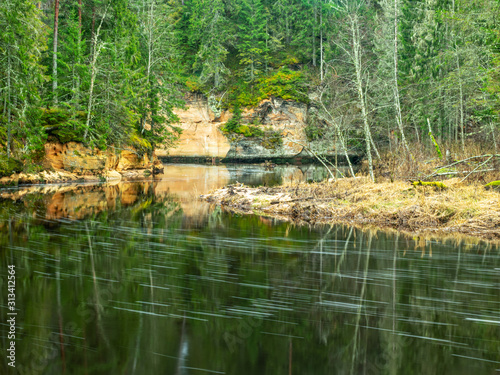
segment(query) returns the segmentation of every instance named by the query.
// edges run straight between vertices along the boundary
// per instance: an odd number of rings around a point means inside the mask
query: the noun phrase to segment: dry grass
[[[247,212],[257,212],[279,217],[285,217],[299,222],[318,223],[342,222],[352,224],[369,224],[381,227],[387,227],[410,233],[445,234],[456,233],[494,241],[500,241],[500,192],[488,191],[478,184],[462,184],[459,177],[442,181],[450,188],[443,190],[438,190],[428,186],[413,186],[403,181],[372,183],[368,178],[357,178],[340,179],[335,182],[325,182],[313,184],[304,183],[273,188],[250,188],[242,186],[234,186],[221,189],[205,197],[224,206]]]
[[[411,145],[412,157],[410,157],[402,147],[391,151],[387,151],[382,155],[381,159],[374,159],[374,171],[377,181],[392,181],[413,179],[414,180],[421,179],[425,180],[426,176],[430,176],[438,172],[450,172],[452,174],[446,175],[439,174],[428,178],[432,180],[441,180],[453,177],[459,177],[463,178],[467,176],[466,180],[470,183],[480,183],[484,184],[498,178],[498,174],[500,166],[500,162],[499,158],[492,158],[485,165],[469,175],[469,172],[482,163],[487,161],[488,157],[469,160],[465,162],[457,164],[450,168],[445,168],[441,171],[440,167],[448,165],[453,162],[466,159],[470,157],[496,153],[493,149],[487,148],[480,144],[472,142],[466,146],[465,152],[462,152],[460,145],[455,143],[451,144],[441,144],[440,147],[444,158],[439,158],[435,150],[424,144],[419,144],[415,143]],[[368,176],[368,166],[365,159],[361,165],[360,173]],[[486,169],[495,169],[494,171],[478,172]],[[446,158],[446,151],[449,151],[448,158]]]

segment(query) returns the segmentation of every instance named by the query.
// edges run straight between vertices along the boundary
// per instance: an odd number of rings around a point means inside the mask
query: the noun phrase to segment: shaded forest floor
[[[323,223],[344,223],[352,225],[368,225],[392,229],[413,234],[434,235],[470,236],[492,241],[500,241],[500,192],[493,190],[488,190],[479,185],[461,183],[459,177],[442,181],[448,188],[442,189],[431,186],[414,186],[404,181],[372,183],[367,177],[337,179],[335,182],[307,183],[277,187],[261,187],[253,188],[242,185],[231,185],[201,197],[238,213],[254,213],[302,223],[318,224]]]

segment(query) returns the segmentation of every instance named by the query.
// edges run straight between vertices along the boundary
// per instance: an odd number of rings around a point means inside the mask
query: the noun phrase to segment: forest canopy
[[[308,122],[307,133],[310,139],[340,140],[344,148],[362,151],[370,159],[380,148],[398,145],[410,151],[411,143],[452,144],[463,151],[470,141],[496,149],[500,109],[500,33],[499,0],[381,0],[377,1],[351,0],[85,0],[58,1],[3,0],[0,4],[0,132],[2,154],[20,159],[32,159],[48,139],[74,140],[98,147],[129,145],[151,149],[158,144],[171,145],[178,135],[173,109],[183,105],[182,96],[189,91],[204,94],[215,107],[233,110],[256,105],[265,98],[276,97],[306,103],[316,110]]]

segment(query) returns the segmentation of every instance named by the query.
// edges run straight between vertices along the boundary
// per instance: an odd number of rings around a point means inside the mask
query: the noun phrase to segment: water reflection
[[[0,202],[0,233],[1,313],[5,318],[7,305],[6,278],[8,264],[16,263],[18,320],[17,369],[20,374],[322,374],[493,373],[499,368],[500,300],[499,287],[500,265],[498,249],[484,243],[433,242],[377,231],[364,231],[344,226],[298,227],[268,218],[231,215],[193,198],[222,184],[246,178],[245,171],[218,167],[170,166],[160,180],[101,186],[68,187],[45,195],[31,193],[18,200],[12,195]],[[6,325],[2,320],[2,351],[7,349]],[[10,373],[4,360],[1,373]]]

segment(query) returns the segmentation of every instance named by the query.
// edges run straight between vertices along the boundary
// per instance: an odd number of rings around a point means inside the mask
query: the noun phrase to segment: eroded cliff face
[[[228,140],[220,130],[219,128],[221,124],[220,119],[216,119],[214,114],[209,108],[206,98],[198,96],[192,96],[186,99],[186,110],[178,109],[174,112],[179,116],[180,122],[175,125],[182,129],[182,134],[176,147],[168,149],[157,148],[156,153],[158,156],[201,157],[213,157],[224,158],[229,150],[231,146]]]
[[[105,180],[110,181],[118,181],[123,178],[130,179],[142,178],[153,173],[159,173],[163,172],[163,166],[155,154],[151,157],[145,153],[141,154],[130,148],[117,151],[111,148],[106,151],[88,148],[77,142],[60,143],[56,142],[45,143],[45,156],[42,162],[45,171],[38,173],[22,173],[0,178],[0,185],[7,185],[73,182],[92,182]]]
[[[94,174],[113,170],[119,172],[136,169],[141,170],[152,169],[156,157],[151,158],[145,153],[141,155],[132,149],[125,149],[118,151],[111,149],[105,151],[87,148],[83,144],[75,142],[70,142],[65,144],[50,142],[45,145],[45,152],[44,167],[53,169],[57,171],[62,170],[83,175]]]
[[[258,127],[264,131],[279,133],[283,140],[282,144],[271,144],[259,137],[245,137],[239,134],[225,135],[220,129],[232,116],[231,111],[222,111],[218,118],[209,107],[207,98],[199,96],[187,97],[186,110],[177,110],[176,113],[181,121],[177,124],[183,131],[178,143],[177,147],[166,150],[162,149],[157,150],[157,156],[184,157],[208,157],[246,159],[271,157],[294,157],[302,151],[302,146],[294,142],[303,144],[307,142],[305,131],[307,114],[307,105],[278,98],[272,98],[264,100],[255,108],[242,110],[242,124],[252,124],[259,123]]]
[[[265,139],[240,136],[235,139],[231,142],[231,148],[226,156],[227,158],[246,159],[273,157],[287,158],[296,156],[301,152],[303,148],[300,144],[305,144],[307,140],[305,132],[307,113],[307,105],[291,101],[284,100],[280,98],[271,98],[262,101],[256,108],[247,109],[242,112],[242,123],[246,124],[259,123],[259,127],[265,130],[278,133],[282,139],[282,143],[278,144],[270,142],[266,142]]]

